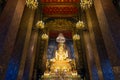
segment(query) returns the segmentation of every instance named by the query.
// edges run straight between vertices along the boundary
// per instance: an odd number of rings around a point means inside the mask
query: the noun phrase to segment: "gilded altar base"
[[[80,75],[78,75],[77,71],[76,71],[74,63],[74,58],[73,60],[69,59],[68,59],[61,61],[57,60],[59,61],[54,60],[56,61],[52,60],[48,63],[50,63],[50,71],[48,68],[44,73],[44,74],[41,79],[44,80],[80,80],[80,78],[81,80]]]
[[[76,71],[71,71],[67,72],[45,72],[41,79],[44,80],[80,80],[80,78],[81,80],[80,75],[78,75]]]

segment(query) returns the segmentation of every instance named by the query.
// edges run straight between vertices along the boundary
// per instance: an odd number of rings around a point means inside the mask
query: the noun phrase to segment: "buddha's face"
[[[63,51],[63,46],[60,46],[59,49],[59,51]]]

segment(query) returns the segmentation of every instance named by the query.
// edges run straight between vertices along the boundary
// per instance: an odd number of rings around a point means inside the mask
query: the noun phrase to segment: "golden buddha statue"
[[[65,43],[64,45],[65,39],[62,34],[60,34],[57,39],[58,39],[57,42],[59,42],[58,46],[58,50],[55,51],[55,57],[49,61],[53,62],[51,64],[51,69],[50,67],[51,71],[70,71],[71,70],[71,66],[69,62],[72,60],[68,58],[69,56],[68,55],[68,51],[69,50],[65,49]]]
[[[71,70],[71,66],[69,62],[72,60],[68,58],[68,51],[64,49],[65,44],[61,43],[57,46],[59,46],[58,50],[55,51],[55,58],[51,59],[52,65],[51,66],[51,70],[54,71],[59,71],[57,70],[63,71],[67,71]]]
[[[64,47],[66,47],[64,43],[65,41],[65,39],[63,35],[61,34],[60,33],[56,40],[58,43],[58,48],[59,49],[55,50],[55,54],[54,58],[53,58],[49,60],[47,60],[46,66],[47,70],[45,71],[43,77],[42,75],[43,79],[47,80],[46,79],[51,77],[52,80],[59,80],[57,79],[62,80],[58,78],[65,77],[67,78],[64,80],[71,80],[71,76],[74,78],[79,78],[77,79],[76,80],[80,79],[79,80],[81,79],[79,77],[75,68],[75,59],[70,59],[68,53],[69,51]]]

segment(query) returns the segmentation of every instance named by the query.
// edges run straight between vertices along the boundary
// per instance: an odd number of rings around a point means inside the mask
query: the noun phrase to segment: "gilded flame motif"
[[[65,19],[56,19],[54,20],[49,22],[44,25],[47,27],[49,27],[49,29],[56,30],[65,30],[68,29],[66,30],[73,28],[75,25],[76,24],[72,22]]]

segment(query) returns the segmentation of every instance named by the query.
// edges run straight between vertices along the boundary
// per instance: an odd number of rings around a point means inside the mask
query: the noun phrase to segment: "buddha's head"
[[[58,37],[56,39],[57,42],[60,43],[65,43],[65,38],[63,34],[61,33],[59,33]]]

